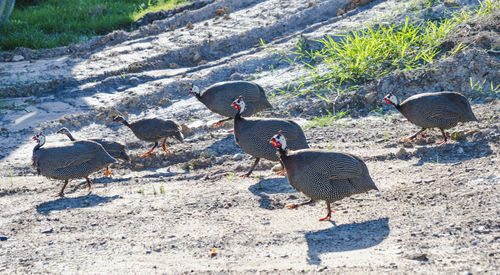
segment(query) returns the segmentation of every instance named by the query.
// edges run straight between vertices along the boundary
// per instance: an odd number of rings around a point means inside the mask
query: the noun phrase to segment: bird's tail
[[[121,158],[126,161],[129,162],[130,162],[130,158],[128,154],[125,152],[121,152],[120,158]]]

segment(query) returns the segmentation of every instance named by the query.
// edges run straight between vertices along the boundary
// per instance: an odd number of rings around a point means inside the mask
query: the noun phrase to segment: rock
[[[492,102],[494,99],[491,97],[486,97],[485,100],[487,102]]]
[[[337,16],[340,16],[346,12],[342,9],[340,7],[337,14]]]
[[[144,168],[144,165],[139,163],[137,163],[134,165],[134,169],[139,170]]]
[[[372,105],[374,105],[376,102],[376,94],[375,92],[371,92],[365,95],[365,99],[367,103],[367,104]]]
[[[194,168],[195,169],[200,168],[204,168],[209,166],[210,164],[211,166],[211,159],[207,158],[209,159],[196,159],[192,160],[189,162],[190,166]]]
[[[243,76],[239,73],[235,72],[237,73],[233,73],[230,77],[230,80],[234,80],[232,81],[238,80],[242,80],[243,78]]]
[[[427,261],[429,260],[427,256],[427,254],[423,253],[416,253],[418,254],[408,255],[407,257],[408,259],[420,261]]]
[[[9,238],[5,236],[0,236],[0,241],[5,241]]]
[[[170,69],[174,69],[179,67],[179,65],[175,63],[170,63],[169,66]]]
[[[238,154],[233,155],[233,160],[240,160],[244,158],[244,155],[240,153],[236,153]]]
[[[229,8],[225,6],[224,6],[220,8],[215,11],[216,15],[217,16],[221,16],[225,14],[229,11]]]
[[[25,58],[21,55],[14,55],[11,60],[13,62],[17,62],[25,60],[23,59]]]
[[[276,164],[278,165],[273,166],[271,170],[274,172],[277,172],[282,170],[281,164]]]
[[[195,51],[193,55],[192,61],[195,63],[196,63],[200,60],[201,56],[199,52],[197,51]]]
[[[401,159],[406,158],[408,153],[407,152],[404,148],[402,148],[395,154],[397,158]]]
[[[49,234],[54,232],[53,228],[50,228],[50,229],[42,231],[41,233],[45,234]]]
[[[193,130],[191,128],[184,124],[181,124],[182,129],[181,132],[182,132],[184,136],[188,136],[192,134],[193,132]]]

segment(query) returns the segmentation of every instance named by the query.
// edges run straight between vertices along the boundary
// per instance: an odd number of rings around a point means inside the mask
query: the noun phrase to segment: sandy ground
[[[480,122],[462,124],[450,130],[461,138],[442,146],[435,145],[441,138],[437,130],[429,131],[426,137],[417,143],[401,143],[400,139],[419,130],[387,105],[381,114],[368,111],[376,107],[367,105],[360,113],[369,114],[338,120],[333,126],[305,129],[306,135],[312,147],[357,154],[365,160],[380,191],[353,196],[336,203],[332,222],[319,222],[326,212],[323,201],[291,211],[285,205],[306,200],[305,196],[295,191],[283,177],[275,175],[271,170],[275,163],[263,160],[251,178],[238,178],[254,161],[238,148],[231,133],[231,122],[216,130],[209,127],[221,117],[209,112],[203,105],[186,94],[193,83],[201,87],[229,79],[251,79],[265,88],[275,109],[262,112],[261,116],[291,117],[304,127],[324,109],[322,103],[309,96],[298,98],[277,93],[306,72],[299,66],[292,66],[259,44],[260,37],[277,49],[292,49],[301,34],[313,39],[359,27],[374,20],[397,19],[415,6],[413,1],[376,1],[350,11],[351,1],[219,1],[156,22],[131,33],[117,32],[84,44],[69,47],[70,51],[44,51],[23,61],[0,63],[0,80],[5,104],[25,104],[28,112],[3,109],[0,115],[0,273],[302,273],[381,273],[498,273],[500,266],[499,174],[500,110],[497,98],[475,100],[472,107]],[[31,135],[37,131],[45,131],[49,143],[66,140],[55,133],[62,126],[68,127],[77,138],[104,137],[127,143],[132,162],[113,165],[111,178],[94,173],[94,188],[89,194],[84,180],[72,180],[64,198],[53,198],[63,183],[37,176],[30,163],[33,146]],[[159,151],[148,159],[139,158],[151,145],[140,141],[126,128],[110,122],[110,117],[117,109],[131,119],[150,116],[174,118],[187,127],[185,143],[170,141],[168,154]],[[377,99],[381,99],[386,91],[377,90]]]

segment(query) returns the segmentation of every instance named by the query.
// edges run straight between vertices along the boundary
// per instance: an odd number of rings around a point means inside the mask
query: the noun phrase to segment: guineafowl
[[[164,151],[167,152],[165,140],[169,137],[174,137],[182,142],[185,139],[181,131],[182,129],[181,125],[177,122],[173,120],[165,120],[158,118],[146,118],[137,120],[130,123],[125,120],[122,116],[117,116],[113,118],[113,122],[119,122],[129,127],[138,139],[149,142],[154,142],[153,147],[147,152],[140,157],[149,157],[149,155],[154,154],[153,150],[155,149],[158,144],[158,141],[163,138],[162,144],[161,145]]]
[[[241,112],[242,116],[247,117],[268,108],[272,108],[272,106],[269,102],[262,87],[255,83],[244,81],[230,81],[217,83],[200,92],[200,89],[194,85],[188,94],[193,95],[209,109],[213,112],[229,118],[218,121],[214,127],[218,127],[225,121],[230,120],[236,116],[236,111],[231,106],[232,102],[240,96],[240,95],[244,97],[247,104],[245,110]]]
[[[123,144],[119,142],[102,139],[88,139],[90,140],[99,143],[113,158],[117,159],[121,159],[125,161],[130,161],[130,158],[126,152],[126,146]],[[71,133],[66,127],[64,127],[57,131],[58,134],[63,134],[67,136],[71,141],[76,141],[76,140]],[[112,173],[108,170],[108,166],[106,166],[106,170],[105,175],[108,176]]]
[[[32,159],[33,165],[37,170],[38,174],[44,175],[49,178],[64,180],[65,182],[58,196],[64,196],[64,190],[70,179],[79,178],[85,178],[89,186],[89,192],[92,187],[92,181],[87,177],[92,173],[99,170],[112,163],[116,163],[116,159],[110,156],[101,145],[95,142],[86,140],[76,141],[60,145],[46,146],[42,148],[46,140],[44,135],[41,133],[32,137],[38,144],[34,147]]]
[[[309,197],[310,201],[304,203],[289,205],[288,208],[295,208],[319,200],[325,200],[327,209],[327,216],[319,221],[330,220],[332,211],[330,205],[331,203],[352,195],[378,189],[370,176],[366,164],[358,157],[350,154],[330,152],[332,151],[315,149],[289,150],[287,144],[286,133],[282,132],[278,132],[269,141],[276,149],[278,155],[287,172],[287,178],[292,187]]]
[[[237,111],[234,121],[234,135],[236,142],[242,150],[256,158],[254,163],[249,172],[243,175],[248,177],[259,162],[261,157],[272,161],[279,161],[274,148],[269,144],[269,140],[278,130],[282,130],[289,138],[289,144],[290,148],[295,150],[300,149],[309,148],[304,132],[298,124],[291,120],[279,119],[253,118],[245,118],[241,117],[241,113],[245,110],[246,106],[245,102],[241,96],[234,101],[232,105]],[[279,173],[283,174],[286,170],[284,169]]]
[[[456,126],[458,122],[477,121],[477,119],[473,113],[470,105],[467,99],[461,94],[454,92],[448,92],[426,93],[418,94],[410,97],[401,103],[398,103],[397,97],[391,92],[384,97],[384,101],[395,106],[397,110],[401,112],[409,121],[418,126],[423,128],[415,134],[402,140],[412,140],[428,128],[439,128],[445,140],[437,144],[442,145],[448,141],[444,130]]]

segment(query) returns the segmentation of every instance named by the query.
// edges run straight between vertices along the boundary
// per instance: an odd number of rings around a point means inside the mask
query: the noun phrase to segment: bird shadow
[[[260,208],[269,209],[274,209],[272,202],[268,194],[289,193],[294,193],[298,192],[288,184],[285,179],[281,178],[271,178],[267,179],[261,179],[260,182],[250,186],[248,189],[251,193],[259,197]]]
[[[68,208],[83,208],[92,207],[103,203],[107,203],[119,198],[121,197],[117,195],[110,197],[103,197],[89,193],[87,195],[74,198],[61,197],[57,199],[39,204],[36,207],[37,212],[44,215],[49,215],[53,211],[64,210]]]
[[[390,231],[388,223],[389,218],[379,218],[381,219],[367,221],[360,223],[345,224],[318,231],[311,231],[304,234],[308,245],[308,254],[307,263],[313,265],[317,265],[321,264],[320,255],[325,253],[349,251],[368,248],[376,245],[380,243],[388,236]]]
[[[414,156],[420,160],[413,166],[420,166],[426,163],[454,163],[471,160],[477,158],[482,158],[491,155],[493,152],[490,146],[487,142],[462,142],[458,143],[448,143],[441,146],[430,146],[420,147],[415,151]]]

